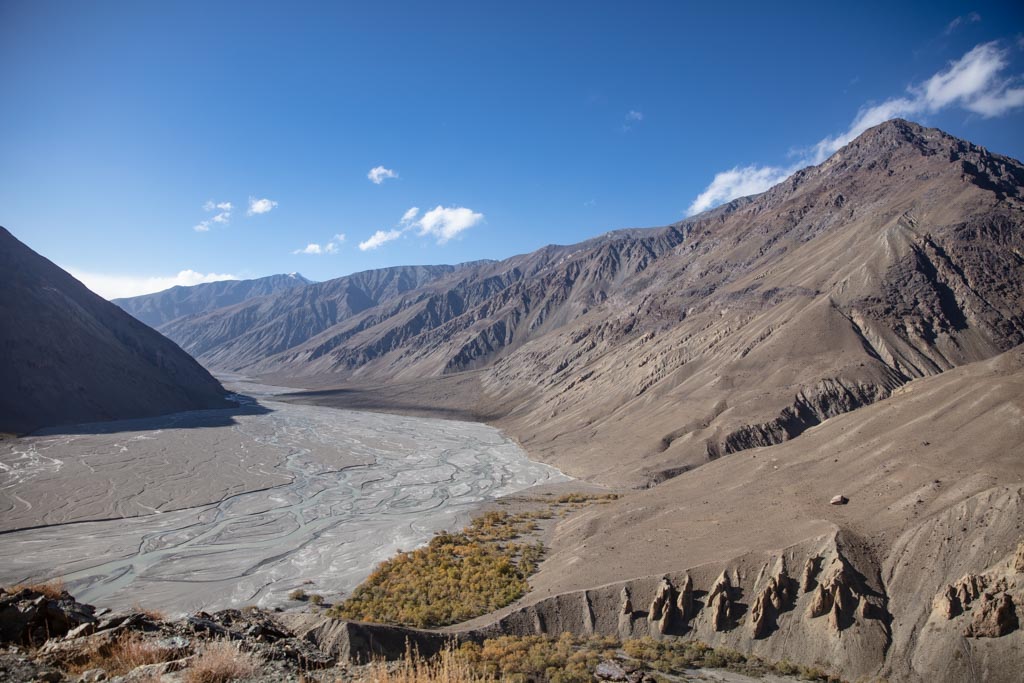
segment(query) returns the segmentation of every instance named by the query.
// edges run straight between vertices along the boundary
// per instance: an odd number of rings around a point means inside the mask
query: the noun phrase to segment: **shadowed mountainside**
[[[156,293],[110,300],[150,327],[158,329],[167,322],[186,315],[194,315],[233,305],[252,298],[269,295],[285,290],[312,284],[297,272],[247,280],[226,280],[189,286],[178,286]]]
[[[94,293],[64,271],[17,240],[7,230],[0,228],[0,337],[0,432],[24,433],[45,426],[149,416],[194,409],[226,407],[225,390],[205,369],[169,340]]]

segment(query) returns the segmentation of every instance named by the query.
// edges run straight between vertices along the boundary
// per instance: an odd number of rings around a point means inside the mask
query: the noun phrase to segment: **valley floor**
[[[104,607],[123,608],[138,604],[172,613],[255,604],[270,606],[286,603],[288,593],[299,586],[329,597],[350,592],[376,564],[399,551],[425,543],[436,531],[460,526],[481,503],[541,484],[568,480],[556,469],[528,460],[522,450],[494,428],[479,424],[291,405],[273,399],[278,388],[236,382],[231,389],[249,396],[247,410],[185,413],[153,419],[101,424],[0,442],[0,548],[0,585],[59,576],[79,598]]]

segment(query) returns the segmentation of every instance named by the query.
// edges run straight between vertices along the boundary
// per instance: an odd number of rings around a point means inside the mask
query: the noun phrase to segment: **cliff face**
[[[225,406],[225,389],[204,369],[176,345],[114,305],[97,296],[65,272],[24,245],[0,227],[0,317],[5,322],[0,329],[0,432],[24,433],[45,426],[150,416],[180,411]]]

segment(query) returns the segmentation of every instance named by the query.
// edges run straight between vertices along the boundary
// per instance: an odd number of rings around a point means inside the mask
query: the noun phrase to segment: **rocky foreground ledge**
[[[325,680],[348,679],[358,674],[360,665],[375,659],[393,659],[402,657],[409,642],[424,656],[438,652],[446,641],[443,636],[387,626],[342,621],[312,614],[284,614],[253,608],[224,610],[211,615],[203,612],[175,620],[163,619],[159,614],[143,611],[112,613],[76,601],[68,592],[29,587],[10,592],[0,589],[0,681],[156,681],[170,673],[169,680],[212,680],[187,674],[190,668],[203,664],[212,648],[222,660],[236,660],[234,672],[228,671],[219,681],[240,678],[262,680],[295,680],[298,675]]]

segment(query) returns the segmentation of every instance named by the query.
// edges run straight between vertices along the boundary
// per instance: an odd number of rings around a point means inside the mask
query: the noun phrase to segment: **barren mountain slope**
[[[108,301],[97,296],[63,270],[27,247],[0,227],[0,350],[0,432],[26,432],[45,426],[157,415],[179,411],[226,406],[224,390],[212,376],[176,345]]]
[[[362,272],[336,279],[250,299],[234,305],[173,320],[163,326],[160,330],[208,367],[221,370],[240,370],[248,367],[255,361],[291,348],[357,314],[410,291],[414,291],[435,279],[458,270],[462,266],[404,266]]]
[[[311,282],[296,272],[246,280],[226,280],[189,286],[176,286],[157,293],[111,300],[117,305],[148,325],[157,329],[172,320],[187,315],[194,315],[236,304],[248,299],[264,296],[288,289],[307,285]]]
[[[533,452],[578,474],[615,482],[635,475],[638,463],[654,481],[730,452],[787,440],[818,421],[879,399],[906,381],[992,356],[1024,341],[1024,171],[1019,163],[934,131],[896,120],[869,131],[820,166],[803,171],[765,194],[683,224],[688,236],[679,247],[611,298],[616,301],[569,328],[537,340],[498,361],[482,378],[485,394],[506,399],[513,409],[502,421]]]
[[[353,317],[305,343],[244,367],[303,385],[347,384],[347,391],[312,399],[362,407],[436,406],[450,410],[472,409],[510,431],[535,455],[576,475],[608,483],[641,485],[663,480],[725,454],[789,439],[822,420],[880,399],[907,381],[992,356],[1024,341],[1024,169],[1021,164],[940,132],[903,121],[891,121],[868,131],[820,166],[805,169],[761,196],[749,197],[667,228],[617,232],[572,247],[555,247],[451,275]],[[476,369],[457,382],[451,374]]]
[[[881,402],[833,419],[784,444],[737,453],[609,505],[591,507],[559,525],[549,554],[523,603],[475,622],[477,626],[498,622],[504,632],[599,632],[628,636],[679,634],[773,658],[823,664],[851,680],[879,675],[894,680],[950,680],[1014,680],[1024,660],[1024,556],[1024,489],[1024,348],[1020,347],[992,359],[912,382]],[[846,506],[828,504],[836,493],[849,497]]]

